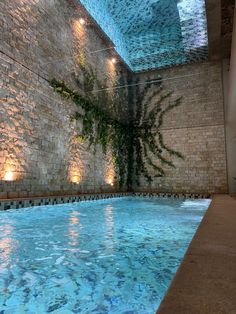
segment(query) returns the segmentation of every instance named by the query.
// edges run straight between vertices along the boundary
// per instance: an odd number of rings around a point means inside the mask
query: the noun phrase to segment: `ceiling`
[[[113,42],[117,52],[126,63],[132,71],[137,72],[155,69],[207,59],[208,55],[208,45],[207,26],[205,4],[205,0],[98,0],[79,0],[89,13]]]

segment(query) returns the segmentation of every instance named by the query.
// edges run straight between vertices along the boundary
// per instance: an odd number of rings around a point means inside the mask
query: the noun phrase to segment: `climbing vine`
[[[120,187],[126,185],[129,189],[133,187],[134,179],[137,185],[142,174],[150,184],[152,177],[150,173],[150,169],[154,169],[156,177],[161,177],[165,175],[164,166],[175,167],[171,159],[172,155],[182,159],[184,157],[178,152],[165,145],[161,131],[165,114],[181,104],[181,97],[171,101],[171,92],[164,92],[161,78],[154,83],[147,79],[144,87],[141,91],[137,80],[134,88],[130,88],[127,96],[123,90],[115,93],[108,92],[106,80],[98,80],[96,74],[91,67],[86,67],[83,62],[80,65],[80,75],[75,75],[75,81],[78,88],[75,90],[69,88],[64,82],[53,79],[49,82],[55,91],[65,98],[71,100],[76,104],[78,109],[70,119],[82,121],[82,129],[78,131],[78,140],[88,142],[89,146],[100,144],[105,154],[108,148],[111,150],[113,158],[118,174]],[[128,98],[129,108],[124,108],[124,103]],[[100,92],[94,92],[95,88]],[[127,83],[131,83],[130,78]],[[152,89],[153,85],[157,88]],[[121,85],[122,81],[117,84]],[[166,105],[168,99],[168,105]]]

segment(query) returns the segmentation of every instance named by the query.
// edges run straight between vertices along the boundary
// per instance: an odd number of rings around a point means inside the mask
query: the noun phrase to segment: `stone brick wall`
[[[79,71],[77,61],[82,50],[87,58],[86,62],[93,66],[101,78],[107,78],[111,85],[121,75],[125,75],[125,70],[118,65],[114,66],[110,62],[111,55],[109,50],[93,54],[89,52],[107,48],[107,44],[99,34],[93,24],[88,19],[83,27],[79,22],[79,18],[83,17],[83,13],[79,7],[74,7],[72,1],[62,0],[2,0],[0,4],[0,24],[1,30],[0,47],[1,94],[0,117],[0,198],[64,194],[74,194],[78,192],[91,192],[112,191],[118,189],[114,181],[114,170],[110,155],[104,156],[98,146],[94,155],[94,149],[89,150],[86,145],[80,144],[75,140],[77,125],[70,122],[70,117],[76,108],[74,104],[64,100],[58,95],[54,93],[46,80],[54,77],[65,80],[69,85],[73,85],[72,74]]]
[[[126,75],[126,69],[122,66],[110,64],[111,53],[108,49],[91,55],[91,51],[107,48],[108,44],[102,37],[95,26],[87,19],[85,27],[80,27],[79,18],[84,15],[80,8],[74,7],[72,0],[1,0],[0,5],[0,69],[1,73],[0,82],[1,93],[0,116],[0,198],[5,198],[65,194],[75,194],[79,192],[105,192],[119,190],[113,177],[115,176],[111,156],[103,156],[99,146],[95,153],[84,144],[78,143],[75,139],[78,125],[70,122],[70,117],[76,109],[74,104],[64,100],[51,89],[47,80],[54,77],[65,80],[68,85],[73,86],[73,73],[78,73],[78,58],[83,50],[87,62],[95,68],[100,78],[106,77],[111,84]],[[165,88],[174,91],[174,97],[183,96],[183,104],[167,114],[162,130],[166,144],[184,154],[185,160],[174,159],[176,169],[166,168],[166,178],[155,178],[150,187],[142,177],[141,186],[136,190],[153,190],[161,192],[217,193],[227,191],[223,99],[221,76],[221,62],[190,65],[159,71],[163,78],[183,77],[165,81]],[[142,74],[139,78],[144,79],[146,75]],[[201,73],[191,77],[187,75]]]
[[[164,91],[173,91],[172,100],[182,97],[182,102],[180,106],[175,108],[166,114],[162,128],[162,132],[165,144],[171,148],[181,152],[184,156],[184,160],[176,158],[172,158],[176,167],[175,169],[164,166],[166,172],[166,176],[162,178],[154,178],[154,181],[149,185],[142,177],[140,187],[136,187],[137,190],[157,190],[161,192],[184,192],[207,193],[223,193],[227,192],[226,160],[225,145],[224,114],[223,103],[222,72],[222,66],[221,62],[209,63],[203,63],[171,68],[153,73],[149,77],[154,78],[159,74],[163,79]],[[138,76],[142,80],[147,79],[147,74],[142,74]],[[151,170],[153,177],[155,173]]]

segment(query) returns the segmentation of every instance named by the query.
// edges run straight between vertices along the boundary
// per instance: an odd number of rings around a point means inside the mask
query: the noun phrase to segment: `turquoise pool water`
[[[46,313],[63,314],[81,313],[86,314],[154,314],[160,303],[207,208],[210,200],[185,200],[131,197],[124,198],[60,205],[38,207],[15,210],[0,213],[0,314],[42,314]]]

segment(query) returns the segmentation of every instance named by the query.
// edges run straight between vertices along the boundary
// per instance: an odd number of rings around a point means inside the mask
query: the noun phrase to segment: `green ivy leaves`
[[[82,65],[80,78],[75,77],[75,80],[82,93],[69,89],[64,82],[53,79],[49,82],[56,92],[66,99],[71,100],[80,108],[71,118],[72,121],[82,121],[82,128],[77,137],[80,142],[87,141],[90,145],[101,145],[104,153],[106,153],[108,148],[111,150],[113,158],[119,176],[119,185],[132,189],[134,181],[138,186],[141,174],[146,178],[147,182],[151,183],[154,177],[162,177],[165,175],[164,166],[175,167],[173,162],[165,156],[175,156],[183,159],[182,154],[168,147],[164,143],[163,136],[160,130],[162,126],[165,114],[181,104],[181,97],[166,105],[166,100],[172,98],[172,92],[167,93],[163,93],[163,89],[161,79],[153,84],[149,79],[141,92],[138,86],[129,90],[130,96],[128,95],[130,109],[132,113],[132,117],[128,120],[120,119],[119,110],[123,98],[118,95],[113,95],[106,90],[106,83],[98,80],[93,70]],[[105,90],[98,94],[93,93],[94,86],[101,87]],[[108,112],[100,108],[109,108]],[[155,174],[149,172],[152,168]],[[155,89],[151,88],[155,85]]]

